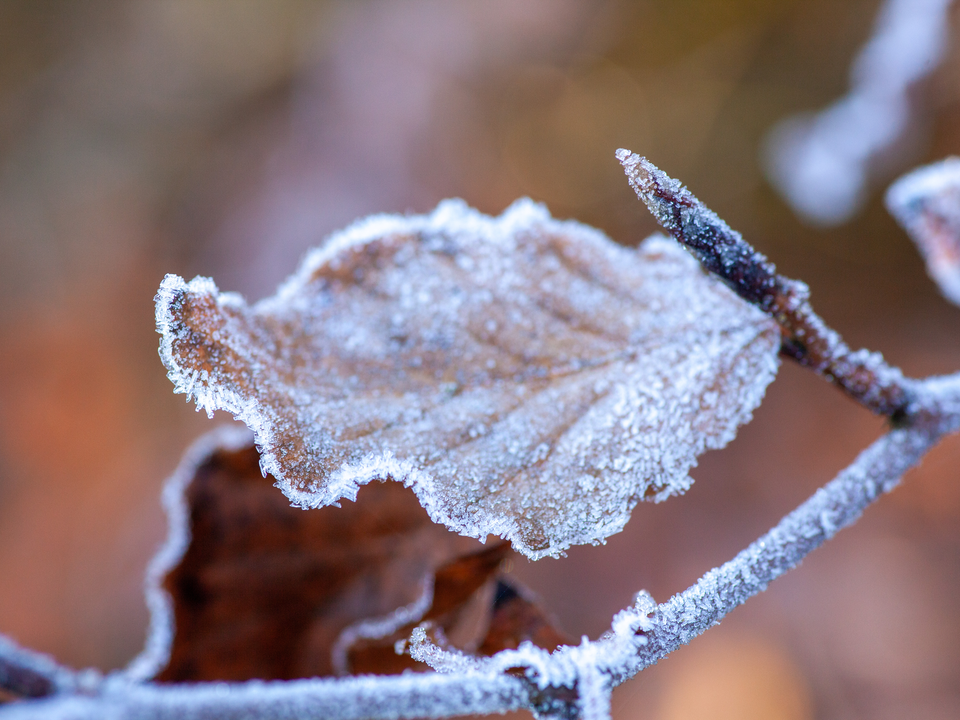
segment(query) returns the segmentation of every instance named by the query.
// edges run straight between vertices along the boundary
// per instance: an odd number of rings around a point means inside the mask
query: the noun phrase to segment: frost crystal
[[[354,498],[360,484],[389,478],[411,486],[432,518],[467,536],[500,535],[531,558],[558,554],[573,544],[598,543],[622,528],[639,499],[659,500],[689,488],[688,471],[702,451],[725,445],[750,416],[776,372],[779,334],[774,323],[708,275],[674,242],[655,235],[636,250],[619,247],[594,228],[552,219],[544,207],[523,199],[494,219],[451,199],[426,216],[373,216],[329,238],[272,297],[248,307],[238,295],[219,292],[211,279],[166,276],[156,298],[162,357],[177,391],[195,397],[199,409],[228,411],[251,427],[262,452],[262,464],[292,501],[308,509]]]
[[[610,720],[610,695],[612,688],[631,674],[630,670],[637,662],[637,651],[647,645],[647,634],[655,627],[650,615],[656,612],[657,605],[649,594],[641,591],[632,607],[620,611],[613,619],[611,629],[595,642],[583,637],[579,646],[564,646],[551,653],[528,642],[521,643],[516,649],[504,650],[488,658],[471,657],[459,651],[442,648],[432,642],[423,627],[416,628],[411,636],[409,650],[412,655],[442,673],[471,672],[496,674],[519,668],[523,669],[525,677],[540,689],[565,687],[578,689],[580,717],[584,720]]]

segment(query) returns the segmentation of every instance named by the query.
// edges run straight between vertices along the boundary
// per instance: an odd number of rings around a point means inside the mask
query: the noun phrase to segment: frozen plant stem
[[[727,613],[767,587],[770,582],[799,564],[806,555],[834,535],[837,531],[854,523],[870,503],[897,485],[902,474],[915,464],[939,440],[940,434],[926,429],[898,429],[881,438],[863,452],[854,463],[795,510],[786,516],[771,530],[725,564],[708,572],[694,585],[660,605],[652,618],[654,627],[648,634],[648,642],[639,653],[636,671],[653,664],[721,620]]]
[[[0,691],[21,698],[40,698],[60,694],[75,692],[86,682],[95,682],[95,675],[86,676],[75,672],[58,664],[50,658],[34,651],[25,649],[0,634]]]
[[[741,297],[770,315],[780,325],[782,338],[781,353],[822,375],[872,411],[900,423],[913,409],[912,384],[898,369],[888,366],[880,355],[865,350],[851,351],[838,334],[827,326],[809,305],[809,288],[804,283],[786,278],[778,274],[774,265],[703,204],[678,181],[668,176],[646,159],[621,148],[617,154],[631,185],[663,228],[700,261],[704,268],[721,279]]]
[[[804,285],[777,276],[773,266],[679,184],[639,157],[623,150],[618,154],[634,187],[663,225],[707,267],[743,296],[776,318],[782,330],[783,352],[822,374],[875,411],[891,417],[896,427],[861,453],[849,467],[732,560],[710,571],[684,592],[657,606],[642,592],[635,606],[619,613],[605,637],[549,653],[528,643],[485,659],[452,654],[421,642],[420,652],[443,672],[278,682],[210,683],[179,685],[145,682],[132,672],[118,672],[104,679],[95,674],[75,673],[0,637],[0,688],[24,700],[0,707],[0,720],[86,720],[134,717],[144,720],[313,719],[345,720],[444,717],[531,708],[542,717],[608,719],[610,690],[691,640],[787,571],[841,529],[854,523],[869,504],[898,484],[903,474],[946,434],[960,430],[960,375],[909,381],[871,352],[853,352],[810,310]]]
[[[925,109],[918,85],[941,64],[951,42],[951,20],[952,0],[882,0],[871,37],[858,54],[850,69],[850,88],[847,94],[816,113],[799,113],[778,122],[767,137],[765,152],[768,178],[797,213],[813,223],[830,227],[847,221],[860,209],[874,183],[909,142]]]
[[[2,720],[92,720],[107,717],[136,717],[144,720],[311,719],[347,720],[453,716],[470,713],[491,713],[523,708],[552,706],[558,714],[572,718],[580,709],[568,683],[538,687],[536,678],[569,678],[571,653],[560,651],[536,657],[535,675],[506,674],[502,661],[485,669],[468,669],[455,672],[333,680],[321,679],[284,682],[206,683],[191,685],[165,685],[131,682],[120,676],[109,678],[88,696],[80,696],[66,688],[53,698],[7,706],[0,710]],[[693,639],[799,562],[839,530],[855,522],[869,503],[897,485],[902,474],[917,462],[944,434],[960,429],[960,374],[920,382],[918,394],[927,411],[916,427],[896,429],[872,444],[845,470],[731,561],[709,572],[688,589],[653,609],[634,643],[637,652],[629,655],[604,651],[607,647],[623,649],[622,638],[615,635],[568,650],[586,650],[595,645],[596,652],[579,652],[575,657],[592,660],[590,667],[576,668],[575,685],[589,678],[606,692]]]

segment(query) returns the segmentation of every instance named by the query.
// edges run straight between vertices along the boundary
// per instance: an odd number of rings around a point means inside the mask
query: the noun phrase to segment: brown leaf
[[[407,654],[398,655],[395,648],[398,642],[409,638],[414,628],[422,622],[427,622],[436,640],[476,654],[488,656],[505,649],[513,649],[526,640],[551,651],[571,640],[555,628],[538,605],[504,577],[494,575],[509,552],[509,544],[502,543],[488,549],[458,559],[439,569],[436,574],[433,603],[421,620],[410,622],[390,633],[354,643],[349,650],[349,671],[355,674],[368,673],[396,673],[406,669],[428,669],[427,665],[414,660]],[[491,592],[480,592],[487,587]]]
[[[498,218],[485,217],[458,201],[444,201],[431,216],[375,216],[329,238],[272,297],[249,308],[238,295],[220,293],[210,279],[166,276],[156,299],[162,356],[177,391],[195,396],[199,408],[228,410],[252,428],[263,451],[261,462],[291,500],[304,507],[321,507],[355,495],[361,484],[389,478],[411,485],[432,518],[467,536],[500,535],[531,558],[558,554],[572,544],[597,543],[621,529],[640,498],[661,499],[689,488],[688,470],[704,450],[725,445],[750,415],[776,371],[779,334],[774,323],[713,279],[671,241],[652,237],[637,251],[616,246],[597,231],[575,223],[554,221],[542,206],[520,200]]]
[[[570,638],[555,628],[543,610],[537,603],[525,596],[519,588],[502,579],[497,584],[492,616],[487,633],[482,644],[478,647],[477,654],[490,656],[504,649],[515,649],[523,642],[528,641],[542,648],[552,651],[562,645],[570,643]]]
[[[435,575],[433,597],[430,607],[421,617],[373,637],[358,639],[346,649],[348,658],[345,669],[354,674],[371,673],[383,674],[400,672],[408,667],[425,670],[429,667],[395,651],[397,642],[408,639],[413,629],[422,622],[429,622],[432,627],[441,631],[445,639],[461,649],[471,651],[485,641],[484,635],[493,609],[493,593],[477,593],[486,586],[493,590],[494,584],[490,582],[503,560],[511,551],[508,543],[500,543],[492,547],[457,559],[438,569]]]
[[[158,596],[161,584],[173,603],[173,618],[166,619],[153,596],[150,603],[157,614],[151,645],[167,642],[169,647],[153,648],[163,669],[154,670],[158,680],[171,682],[292,678],[351,673],[395,673],[427,666],[395,651],[396,641],[406,639],[417,624],[427,621],[457,647],[467,651],[515,646],[524,640],[547,641],[550,650],[564,638],[544,620],[504,623],[503,612],[521,595],[495,578],[501,563],[512,552],[506,542],[486,548],[431,522],[410,491],[395,483],[374,483],[362,489],[355,504],[309,512],[291,506],[259,471],[258,454],[247,435],[212,435],[171,480],[165,495],[171,519],[171,537],[154,570],[150,595]]]
[[[252,678],[279,679],[334,674],[331,652],[346,627],[366,618],[383,616],[417,600],[436,568],[480,546],[476,541],[459,537],[431,521],[410,491],[395,483],[374,483],[360,491],[356,503],[309,512],[294,507],[272,486],[273,478],[261,476],[257,450],[250,444],[238,449],[216,448],[198,463],[193,479],[183,489],[188,510],[189,544],[162,584],[173,599],[175,633],[167,666],[157,675],[161,681],[239,680]]]

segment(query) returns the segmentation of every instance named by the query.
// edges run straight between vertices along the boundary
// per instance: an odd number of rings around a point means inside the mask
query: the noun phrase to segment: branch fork
[[[634,606],[618,613],[604,637],[548,652],[528,643],[484,659],[439,647],[420,626],[406,646],[412,655],[434,667],[435,673],[290,681],[169,685],[145,683],[123,671],[98,682],[0,639],[0,688],[22,698],[43,698],[0,707],[1,720],[125,717],[161,720],[328,718],[332,720],[387,719],[502,712],[520,708],[533,709],[539,716],[603,720],[610,715],[610,690],[697,636],[802,560],[809,552],[855,521],[872,501],[897,486],[901,478],[943,435],[960,430],[960,374],[923,380],[908,379],[878,354],[864,350],[853,351],[812,310],[806,285],[778,275],[774,266],[681,185],[640,156],[621,149],[616,153],[637,193],[664,228],[741,297],[773,316],[781,330],[781,353],[818,373],[869,409],[890,419],[893,429],[862,452],[851,465],[733,559],[707,573],[688,589],[657,606],[647,593],[639,593]]]

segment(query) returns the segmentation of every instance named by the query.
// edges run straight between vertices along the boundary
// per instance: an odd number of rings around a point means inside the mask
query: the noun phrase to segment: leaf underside
[[[210,279],[167,275],[156,298],[162,357],[177,391],[195,397],[199,409],[228,411],[254,430],[263,468],[293,502],[309,509],[355,499],[358,487],[375,479],[392,479],[411,486],[432,519],[466,536],[500,535],[532,559],[559,554],[571,545],[600,542],[622,529],[639,499],[660,500],[690,487],[688,472],[703,451],[724,446],[751,414],[776,372],[779,334],[775,323],[709,276],[674,241],[654,235],[636,250],[619,247],[594,228],[553,220],[542,206],[521,199],[496,219],[480,214],[459,201],[445,201],[427,216],[372,216],[329,238],[273,296],[250,307],[236,294],[220,293]]]
[[[395,483],[374,483],[360,491],[356,504],[306,513],[290,504],[260,472],[258,454],[249,437],[246,443],[217,442],[168,485],[166,501],[184,509],[171,514],[170,543],[180,548],[149,583],[148,593],[156,595],[161,587],[170,600],[170,612],[154,618],[159,639],[154,677],[162,682],[299,678],[340,674],[391,674],[427,666],[395,650],[396,641],[408,638],[416,625],[426,622],[456,647],[487,656],[529,640],[549,650],[566,641],[536,604],[499,571],[502,560],[512,553],[506,542],[484,547],[475,540],[461,537],[432,522],[409,490]]]

